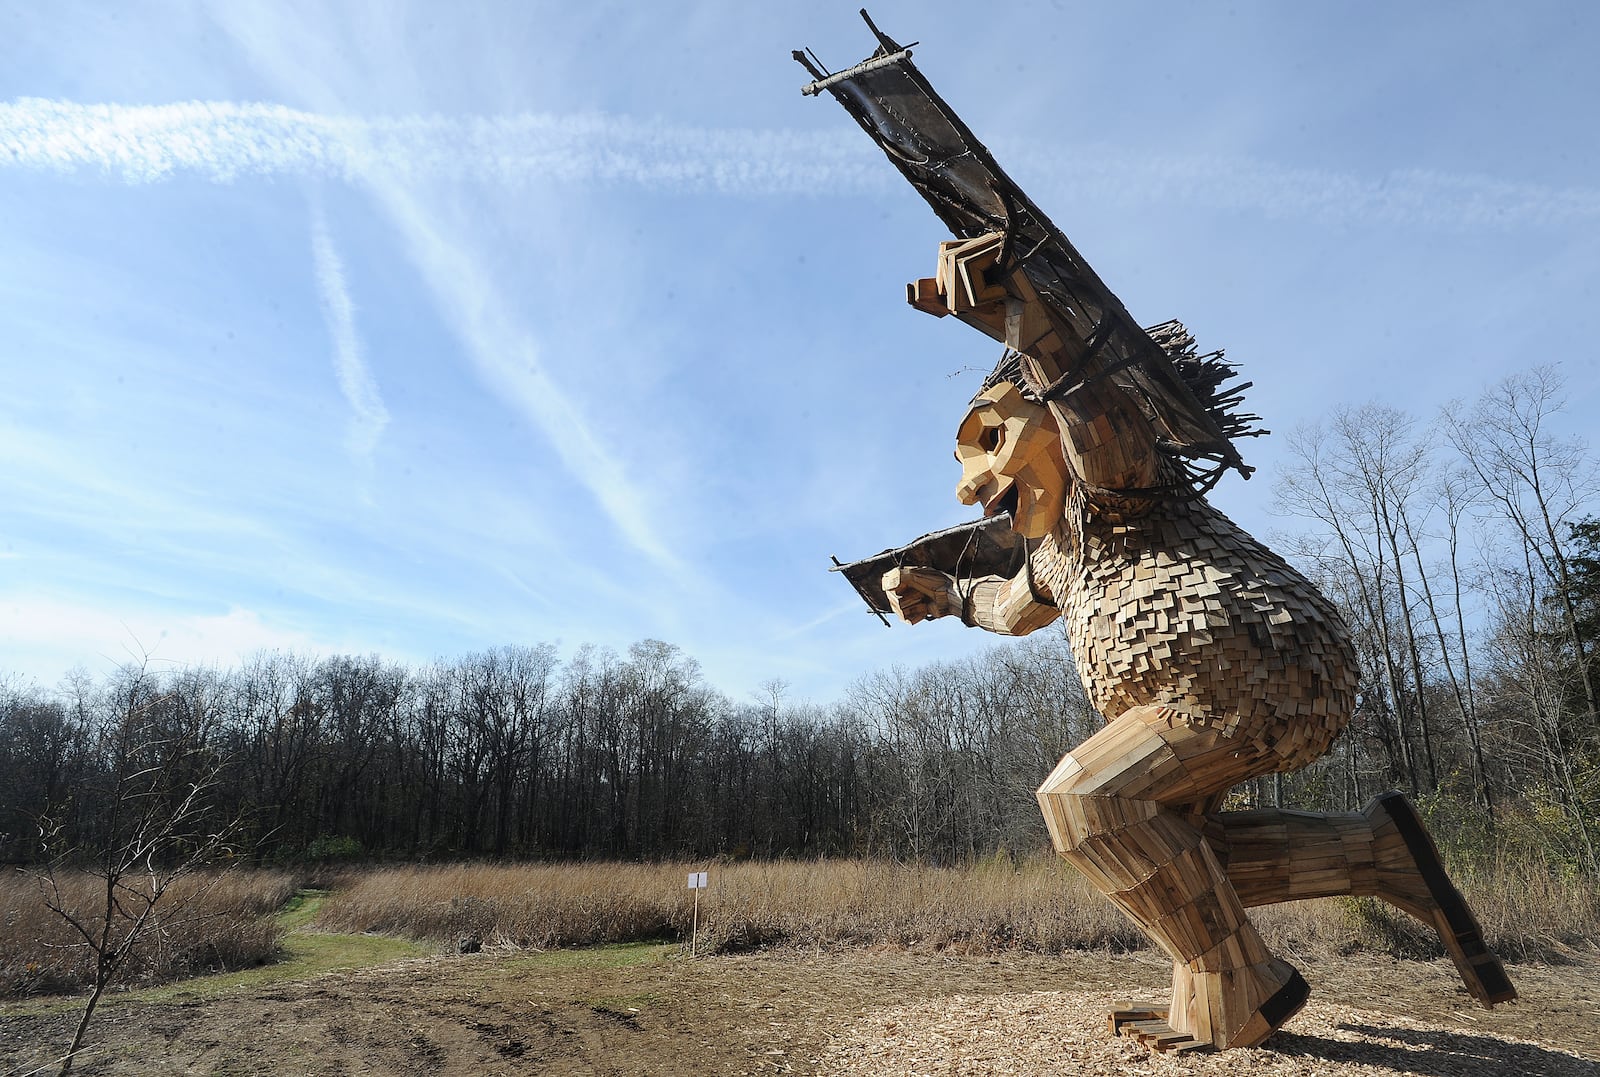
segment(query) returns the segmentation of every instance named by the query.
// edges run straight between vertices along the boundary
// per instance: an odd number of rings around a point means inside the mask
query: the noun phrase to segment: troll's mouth
[[[989,517],[1009,513],[1015,518],[1019,503],[1019,491],[1015,481],[1008,483],[1001,492],[985,504],[984,516]]]

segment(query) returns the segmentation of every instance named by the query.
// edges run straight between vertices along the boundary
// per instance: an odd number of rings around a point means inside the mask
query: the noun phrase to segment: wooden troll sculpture
[[[1177,322],[1143,331],[1054,226],[1027,200],[911,65],[908,52],[874,29],[881,48],[864,64],[831,76],[797,53],[816,79],[805,91],[832,91],[960,237],[941,246],[937,275],[908,286],[908,301],[931,314],[954,315],[1007,345],[1003,358],[971,403],[957,433],[961,502],[982,505],[989,524],[954,529],[843,568],[873,608],[913,622],[947,615],[999,634],[1024,634],[1063,618],[1085,690],[1108,722],[1061,761],[1037,792],[1055,848],[1171,956],[1174,968],[1170,1007],[1114,1012],[1110,1028],[1159,1050],[1258,1045],[1302,1007],[1309,988],[1293,966],[1271,954],[1245,912],[1251,906],[1331,895],[1374,895],[1436,927],[1469,992],[1486,1006],[1516,997],[1412,806],[1397,792],[1378,797],[1362,813],[1322,814],[1277,810],[1219,811],[1227,790],[1247,779],[1301,768],[1325,753],[1351,717],[1357,690],[1356,656],[1338,611],[1311,583],[1210,505],[1202,494],[1230,467],[1249,475],[1231,444],[1255,418],[1234,413],[1238,394],[1218,387],[1232,369],[1216,354],[1200,357]]]

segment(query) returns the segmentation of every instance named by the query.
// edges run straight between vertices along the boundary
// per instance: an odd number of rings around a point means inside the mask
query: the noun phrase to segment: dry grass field
[[[1198,1074],[1372,1077],[1510,1073],[1584,1077],[1600,1074],[1600,965],[1595,894],[1575,881],[1538,873],[1466,879],[1466,887],[1524,998],[1490,1012],[1471,1005],[1431,937],[1366,902],[1326,901],[1256,910],[1269,939],[1301,968],[1313,988],[1312,1004],[1264,1048],[1182,1060],[1155,1057],[1104,1034],[1103,1013],[1120,998],[1159,999],[1168,965],[1070,871],[1044,859],[1016,864],[1000,858],[963,871],[867,862],[641,865],[458,865],[348,871],[326,896],[304,892],[271,915],[296,882],[284,874],[236,872],[213,882],[195,924],[235,925],[238,937],[286,937],[281,961],[265,967],[112,994],[97,1016],[75,1074],[824,1074]],[[36,997],[0,1004],[0,1075],[46,1072],[71,1033],[76,999]],[[12,879],[7,900],[6,969],[38,957],[16,925],[48,926]],[[686,952],[693,900],[684,879],[691,869],[709,870],[711,886],[701,894],[701,957]],[[182,961],[138,973],[145,983],[205,964]],[[459,937],[477,935],[483,952],[458,954]]]
[[[813,948],[872,945],[980,952],[1126,951],[1148,946],[1141,934],[1069,867],[1048,856],[1015,863],[1002,857],[961,869],[858,860],[716,864],[449,865],[382,868],[350,875],[322,907],[317,926],[330,931],[387,933],[447,943],[471,934],[487,944],[543,948],[690,938],[693,903],[685,880],[689,871],[709,869],[709,888],[701,892],[699,940],[704,952],[735,952],[770,946]],[[1555,960],[1600,946],[1600,894],[1589,884],[1538,868],[1501,864],[1494,872],[1459,879],[1492,944],[1507,958]],[[1332,899],[1261,908],[1252,913],[1275,946],[1290,953],[1330,954],[1366,950],[1427,959],[1443,953],[1430,931],[1373,900]]]
[[[861,860],[749,863],[709,866],[709,887],[700,894],[700,946],[707,952],[739,951],[768,946],[829,947],[869,944],[996,950],[1126,949],[1141,944],[1137,933],[1070,871],[1041,860],[1018,870],[1005,860],[962,871]],[[585,864],[557,865],[411,867],[365,872],[337,891],[323,907],[318,924],[337,931],[377,930],[444,940],[474,933],[486,942],[538,948],[649,940],[689,939],[694,895],[686,887],[686,874],[707,864]]]

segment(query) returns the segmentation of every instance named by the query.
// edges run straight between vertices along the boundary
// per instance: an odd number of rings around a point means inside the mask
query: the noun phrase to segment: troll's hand
[[[926,619],[936,618],[960,613],[961,599],[955,588],[953,578],[938,570],[916,567],[889,570],[883,577],[883,586],[894,612],[906,622],[914,624]]]

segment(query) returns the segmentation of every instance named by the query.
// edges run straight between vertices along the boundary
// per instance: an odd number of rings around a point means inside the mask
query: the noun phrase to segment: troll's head
[[[956,496],[965,504],[982,503],[986,516],[1010,510],[1014,529],[1027,538],[1038,538],[1048,533],[1063,516],[1069,477],[1061,448],[1058,428],[1048,408],[1024,394],[1019,373],[1014,380],[993,376],[972,402],[957,432],[956,456],[963,469]]]

